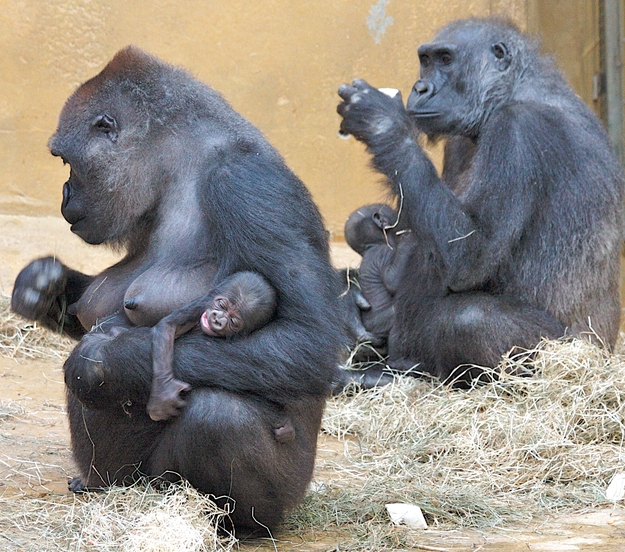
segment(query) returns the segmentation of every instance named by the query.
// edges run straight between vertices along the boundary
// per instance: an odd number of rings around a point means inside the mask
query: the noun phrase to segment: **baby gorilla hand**
[[[16,279],[11,300],[11,307],[13,311],[31,320],[39,320],[52,313],[53,305],[58,297],[63,294],[67,283],[67,270],[61,262],[52,257],[45,257],[33,261],[22,270]]]
[[[351,86],[346,84],[339,86],[338,93],[343,100],[337,107],[337,111],[343,118],[340,129],[342,133],[349,134],[368,145],[377,137],[387,134],[398,125],[403,128],[411,125],[404,108],[401,96],[399,92],[392,98],[360,79],[355,79]]]
[[[147,411],[151,419],[155,421],[164,421],[180,414],[180,410],[186,405],[186,401],[180,395],[191,390],[191,385],[173,378],[166,380],[155,377],[152,383],[152,388],[150,398],[147,405]]]

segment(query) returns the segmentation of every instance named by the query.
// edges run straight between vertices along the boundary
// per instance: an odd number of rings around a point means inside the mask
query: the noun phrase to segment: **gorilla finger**
[[[345,84],[342,84],[338,89],[338,94],[341,98],[345,100],[349,100],[351,96],[357,92],[357,90],[353,87],[349,85]]]
[[[371,310],[371,305],[367,299],[364,296],[360,290],[354,290],[352,291],[355,304],[357,305],[360,310],[366,311]]]
[[[365,80],[361,79],[355,79],[352,81],[352,85],[357,91],[362,91],[373,88]]]
[[[402,96],[401,91],[398,90],[395,96],[392,98],[394,102],[400,104],[403,108],[404,104]]]
[[[339,132],[342,134],[347,135],[353,134],[352,130],[347,120],[348,119],[343,119],[342,123],[341,121]]]

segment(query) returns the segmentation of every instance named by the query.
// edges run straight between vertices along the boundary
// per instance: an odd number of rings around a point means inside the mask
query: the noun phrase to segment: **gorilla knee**
[[[488,321],[487,314],[482,306],[472,304],[464,306],[456,313],[453,322],[455,328],[460,331],[468,331],[482,326]]]

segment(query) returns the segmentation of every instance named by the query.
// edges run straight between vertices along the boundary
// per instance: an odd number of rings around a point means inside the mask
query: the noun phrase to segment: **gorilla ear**
[[[381,229],[383,230],[387,227],[389,226],[388,222],[384,216],[379,212],[375,211],[372,216],[372,219],[376,225],[377,226]]]
[[[491,46],[491,50],[494,55],[496,59],[496,65],[499,71],[503,71],[507,69],[511,62],[511,55],[505,43],[499,42]]]
[[[100,115],[93,121],[92,126],[94,129],[107,135],[107,136],[113,143],[117,140],[119,128],[116,120],[111,114],[105,113]]]

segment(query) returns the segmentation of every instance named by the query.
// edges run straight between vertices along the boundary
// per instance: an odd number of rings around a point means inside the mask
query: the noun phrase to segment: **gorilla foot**
[[[84,483],[82,479],[78,477],[68,478],[68,490],[73,493],[80,494],[90,492],[100,492],[104,489],[97,487],[89,487]]]
[[[334,380],[332,386],[332,394],[337,395],[347,389],[352,385],[356,385],[361,389],[371,389],[385,386],[394,382],[395,376],[382,367],[373,366],[362,370],[354,370],[339,368],[336,371]]]
[[[165,382],[161,381],[157,378],[154,378],[150,398],[147,405],[147,411],[151,419],[155,421],[164,421],[180,414],[180,410],[186,405],[186,401],[180,395],[191,390],[191,385],[173,378]]]

